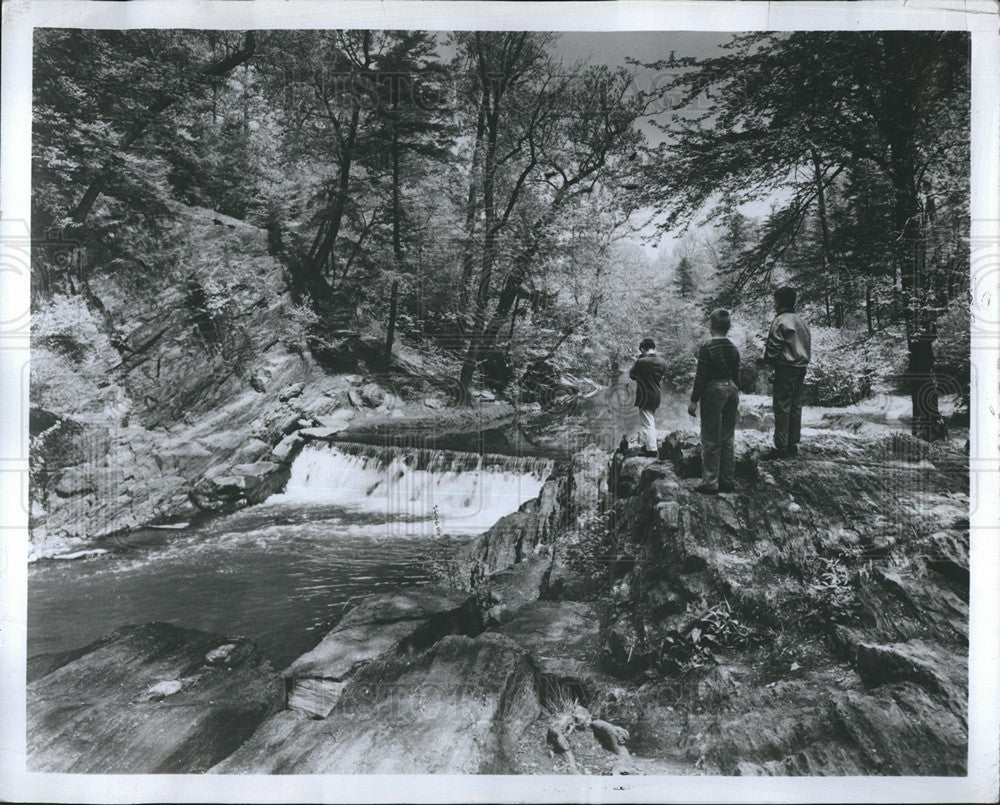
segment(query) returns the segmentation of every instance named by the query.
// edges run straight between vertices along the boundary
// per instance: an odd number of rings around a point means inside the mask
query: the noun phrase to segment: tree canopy
[[[36,34],[32,223],[38,240],[58,229],[84,245],[85,259],[65,264],[41,254],[36,260],[35,300],[77,293],[102,320],[113,345],[119,328],[93,287],[94,277],[112,278],[124,288],[193,282],[205,304],[222,308],[233,283],[214,283],[187,270],[186,251],[166,236],[179,204],[237,217],[267,230],[270,254],[283,265],[288,294],[311,349],[322,362],[338,333],[363,330],[382,341],[382,368],[391,372],[396,338],[420,339],[453,355],[455,396],[465,401],[477,381],[500,388],[560,356],[572,371],[600,375],[625,358],[644,329],[663,328],[687,339],[703,310],[718,304],[755,309],[777,284],[790,281],[821,323],[837,329],[904,330],[916,432],[931,437],[940,429],[934,347],[940,324],[967,291],[969,37],[939,32],[811,32],[737,35],[714,58],[684,58],[618,68],[556,59],[556,35],[537,32],[303,31],[230,32],[149,30],[122,32],[40,29]],[[671,233],[675,248],[657,258],[639,247],[632,229]],[[635,69],[667,71],[671,81],[639,91]],[[253,262],[229,268],[253,283]],[[691,349],[678,343],[678,374]],[[763,201],[771,205],[764,215],[746,212]]]

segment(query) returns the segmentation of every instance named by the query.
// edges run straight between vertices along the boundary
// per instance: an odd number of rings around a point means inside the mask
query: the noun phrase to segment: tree
[[[254,54],[257,45],[256,32],[248,31],[243,34],[243,44],[241,49],[231,51],[218,60],[189,72],[180,70],[169,76],[169,86],[161,86],[147,107],[131,118],[131,122],[114,145],[118,157],[135,143],[160,114],[176,103],[182,93],[191,91],[191,85],[199,82],[204,86],[204,80],[223,76],[245,62]],[[93,172],[93,176],[72,212],[72,220],[77,225],[83,224],[104,188],[114,167],[113,161],[109,159]],[[132,63],[131,68],[135,71],[136,65]]]
[[[484,93],[487,105],[482,187],[484,232],[472,327],[459,378],[460,397],[467,400],[478,363],[493,347],[524,286],[555,235],[557,221],[562,212],[593,191],[602,178],[610,176],[620,158],[634,152],[640,135],[633,126],[650,101],[648,97],[630,95],[631,83],[627,74],[602,68],[585,69],[541,62],[539,41],[532,45],[538,52],[533,69],[517,72],[518,84],[504,77],[496,85],[516,89],[520,102],[504,115],[497,114],[499,99],[512,96]],[[498,237],[514,221],[508,272],[495,295],[493,310],[489,312],[493,274],[498,258]],[[481,58],[477,63],[481,75],[490,76],[489,64]],[[485,57],[484,39],[474,40],[477,56]],[[524,53],[516,46],[499,45],[501,55],[514,46],[513,52]],[[496,194],[499,189],[504,195],[500,204]]]
[[[693,117],[676,116],[666,127],[669,139],[647,163],[648,203],[665,214],[668,227],[690,220],[718,194],[730,194],[739,201],[766,195],[787,197],[766,221],[757,241],[733,267],[727,292],[764,291],[779,260],[798,241],[810,211],[819,210],[825,278],[843,268],[829,265],[832,243],[825,201],[835,183],[863,171],[875,172],[891,188],[891,225],[881,235],[892,256],[908,343],[908,378],[914,409],[913,433],[929,439],[941,433],[932,346],[940,304],[927,290],[940,266],[927,265],[921,203],[929,170],[965,143],[952,135],[967,113],[968,37],[957,33],[880,32],[866,33],[802,33],[788,35],[758,34],[736,37],[725,55],[707,60],[683,60],[671,90],[683,92],[682,106],[704,96],[711,101],[708,111]]]

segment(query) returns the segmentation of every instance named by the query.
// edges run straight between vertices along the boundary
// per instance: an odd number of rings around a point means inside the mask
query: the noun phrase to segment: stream
[[[256,506],[176,531],[143,529],[106,541],[109,554],[75,561],[38,562],[30,566],[28,590],[28,655],[77,649],[122,625],[155,621],[255,639],[278,670],[315,645],[359,597],[447,579],[448,560],[458,548],[536,495],[556,463],[589,444],[612,450],[625,432],[634,431],[631,392],[623,387],[576,401],[571,410],[539,414],[473,434],[438,434],[414,440],[411,433],[394,443],[381,436],[372,443],[311,444],[296,459],[285,491]],[[686,416],[682,397],[669,395],[656,416],[661,431],[678,427]]]
[[[315,645],[359,597],[441,580],[453,551],[537,494],[554,465],[550,459],[345,444],[332,446],[308,445],[294,462],[286,490],[262,504],[179,531],[143,529],[116,541],[110,554],[69,562],[38,562],[28,570],[28,655],[79,648],[121,625],[157,621],[255,639],[278,670]]]

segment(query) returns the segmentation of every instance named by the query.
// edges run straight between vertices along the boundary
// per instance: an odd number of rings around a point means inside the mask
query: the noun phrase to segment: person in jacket
[[[803,385],[811,349],[811,334],[807,324],[795,311],[796,291],[787,285],[776,290],[774,294],[776,313],[767,338],[764,356],[764,362],[773,368],[773,385],[774,447],[760,456],[766,460],[792,457],[797,455],[800,441]]]
[[[666,361],[657,355],[654,341],[650,338],[644,338],[639,345],[640,354],[635,361],[628,376],[636,382],[635,405],[639,410],[639,427],[638,440],[645,456],[657,456],[657,434],[655,424],[655,412],[661,403],[660,385],[668,367]]]
[[[740,357],[738,349],[727,337],[732,322],[729,310],[717,309],[710,314],[710,339],[700,345],[697,357],[697,368],[688,413],[695,417],[699,404],[701,410],[702,482],[695,490],[705,494],[734,491],[734,438],[738,406],[738,389],[737,384]]]

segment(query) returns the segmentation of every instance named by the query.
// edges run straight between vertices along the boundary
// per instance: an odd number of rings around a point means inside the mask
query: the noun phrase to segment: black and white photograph
[[[18,564],[23,610],[5,610],[3,640],[22,643],[20,775],[61,781],[60,795],[148,802],[168,795],[170,778],[135,789],[144,775],[177,775],[192,793],[255,779],[229,801],[278,801],[288,776],[380,775],[368,799],[408,799],[385,775],[468,776],[462,795],[528,802],[534,777],[565,801],[623,796],[681,800],[698,778],[730,778],[733,798],[763,778],[863,778],[853,798],[941,797],[919,781],[970,781],[964,796],[996,798],[996,691],[970,702],[978,656],[995,672],[997,527],[996,90],[976,90],[976,58],[996,73],[996,7],[990,36],[971,25],[824,26],[609,30],[464,23],[421,22],[344,24],[330,2],[309,27],[229,19],[218,1],[204,20],[139,24],[122,13],[122,25],[39,22],[21,28],[30,117],[20,121],[31,161],[5,177],[24,177],[25,217],[3,215],[4,282],[22,284],[26,315],[4,317],[5,376],[24,386],[22,434],[7,441],[24,520],[12,524],[3,572]],[[331,801],[356,795],[329,785],[304,796]],[[104,789],[85,788],[96,775],[125,775]]]

